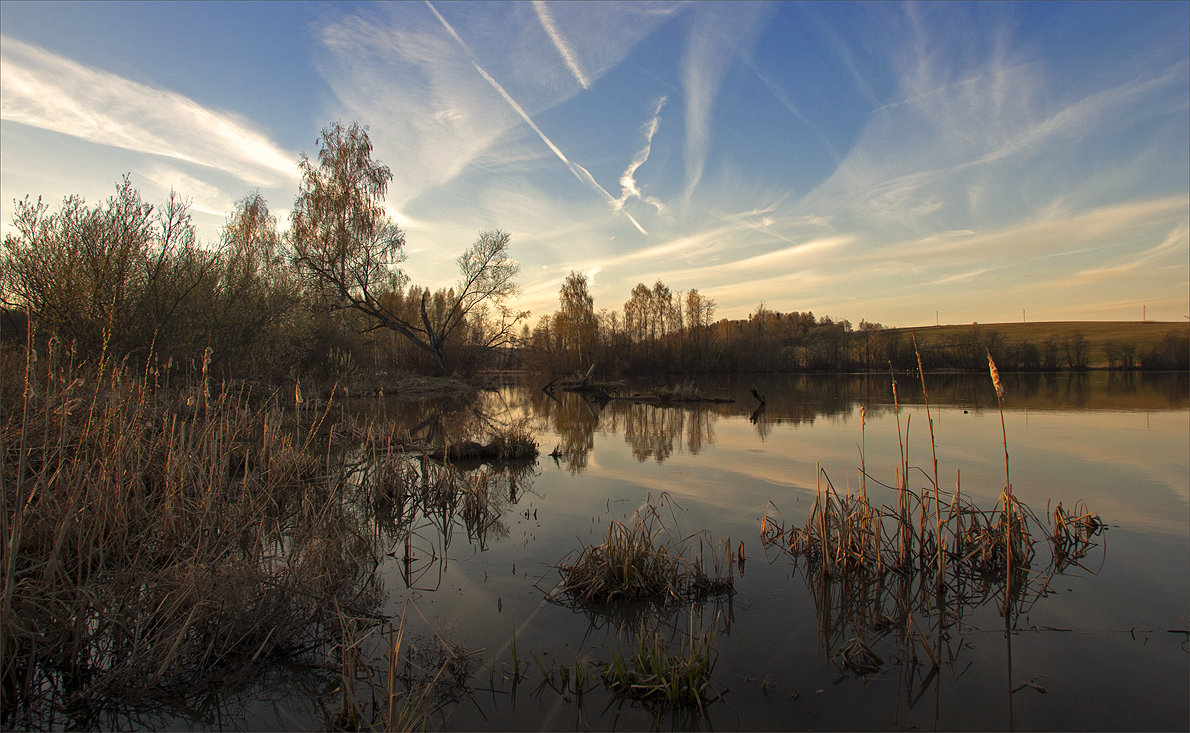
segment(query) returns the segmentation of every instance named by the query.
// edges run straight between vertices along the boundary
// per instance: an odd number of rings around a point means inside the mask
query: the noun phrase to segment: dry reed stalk
[[[362,528],[340,509],[344,486],[325,473],[288,433],[275,429],[268,407],[250,407],[247,393],[209,386],[201,403],[175,411],[147,368],[134,376],[126,365],[110,364],[106,350],[97,364],[79,365],[52,350],[45,360],[45,379],[37,377],[30,340],[22,403],[0,426],[0,492],[4,509],[4,591],[0,641],[6,710],[19,705],[24,725],[54,725],[53,709],[79,692],[70,678],[87,678],[91,700],[120,695],[123,690],[189,690],[197,682],[304,643],[299,638],[335,623],[324,611],[336,600],[345,608],[371,603],[362,573],[370,555]]]
[[[1002,497],[1003,510],[1006,517],[1004,522],[1005,530],[1004,540],[1005,544],[1006,569],[1005,578],[1005,607],[1004,611],[1007,624],[1010,611],[1010,604],[1009,600],[1012,596],[1011,582],[1012,576],[1012,558],[1013,552],[1012,539],[1013,517],[1012,512],[1013,502],[1009,472],[1009,455],[1007,447],[1006,430],[1003,409],[1004,390],[998,370],[989,350],[985,350],[987,355],[989,371],[996,393],[1002,428],[1002,434],[1004,450],[1006,479]]]
[[[936,443],[934,433],[934,425],[930,409],[922,362],[916,339],[917,334],[913,333],[913,343],[926,411],[930,436],[933,477],[935,521],[935,536],[938,542],[937,549],[938,572],[936,581],[938,585],[942,584],[945,572],[945,546],[939,502],[939,493],[940,485],[938,477],[938,462],[936,454]]]

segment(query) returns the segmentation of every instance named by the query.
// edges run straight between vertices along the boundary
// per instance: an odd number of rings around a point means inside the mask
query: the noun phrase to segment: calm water
[[[819,468],[841,493],[857,489],[862,442],[870,497],[891,505],[892,494],[875,482],[895,483],[900,448],[888,377],[706,379],[703,393],[733,397],[736,403],[667,408],[617,401],[601,406],[564,392],[554,401],[532,385],[510,384],[481,398],[488,416],[525,416],[543,451],[538,461],[502,483],[482,533],[424,519],[413,534],[409,564],[399,546],[378,570],[386,596],[382,611],[397,617],[408,604],[405,650],[420,650],[427,668],[443,642],[473,654],[440,682],[442,709],[430,724],[451,729],[983,729],[1186,729],[1190,724],[1190,649],[1190,401],[1186,374],[1124,378],[1095,375],[1010,378],[1004,414],[1013,491],[1041,517],[1082,501],[1110,527],[1080,564],[1035,585],[1035,596],[1007,635],[996,598],[973,599],[932,651],[942,656],[933,672],[928,650],[907,646],[895,630],[870,631],[869,644],[883,663],[866,677],[844,672],[830,657],[857,629],[837,600],[841,589],[818,586],[788,555],[760,543],[761,517],[781,515],[786,525],[803,524],[819,486]],[[653,625],[715,632],[715,699],[704,712],[660,712],[612,697],[590,680],[582,696],[546,676],[577,661],[593,673],[615,648],[630,648],[635,627],[546,600],[559,577],[553,566],[588,543],[601,543],[612,520],[630,521],[637,508],[664,495],[666,524],[679,537],[702,531],[745,551],[732,598],[650,619]],[[986,376],[935,376],[927,379],[941,485],[988,510],[994,506],[1004,482],[1004,445],[994,393]],[[265,706],[255,694],[222,720],[199,716],[208,725],[291,728],[323,726],[320,710],[288,694]],[[900,376],[900,431],[908,436],[910,465],[929,471],[930,445],[920,386]],[[423,416],[406,405],[371,403],[365,409],[415,422]],[[753,415],[752,386],[768,398],[765,411]],[[513,641],[525,678],[513,680]],[[924,486],[924,473],[911,471],[911,485]],[[467,414],[474,405],[451,405]]]

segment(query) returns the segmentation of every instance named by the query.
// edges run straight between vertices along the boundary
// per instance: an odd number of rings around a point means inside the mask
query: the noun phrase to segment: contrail
[[[543,0],[534,0],[533,6],[543,27],[566,64],[582,87],[588,90],[589,84],[578,63],[577,56],[559,31],[546,4]]]
[[[658,199],[654,197],[644,197],[639,189],[635,179],[635,171],[647,161],[651,151],[651,144],[659,126],[661,110],[667,99],[664,95],[659,100],[653,115],[646,128],[646,137],[644,146],[633,159],[620,177],[621,191],[621,196],[612,203],[617,210],[622,210],[628,199],[634,197],[652,205],[660,212],[664,211],[664,204]]]
[[[467,53],[474,68],[528,125],[579,180],[587,183],[601,193],[609,203],[615,204],[616,199],[594,179],[592,175],[582,166],[569,160],[563,152],[550,140],[525,111],[491,75],[478,64],[472,51],[454,29],[436,9],[429,0],[426,0],[426,4],[449,33]],[[622,212],[642,234],[647,234],[646,230],[627,212]]]

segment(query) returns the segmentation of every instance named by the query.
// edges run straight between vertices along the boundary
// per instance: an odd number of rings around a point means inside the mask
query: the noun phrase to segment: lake
[[[735,401],[669,407],[621,400],[600,403],[559,389],[552,398],[531,381],[511,381],[470,401],[402,403],[377,399],[356,402],[351,409],[428,430],[425,415],[439,409],[441,427],[522,419],[541,447],[536,463],[476,467],[466,480],[484,481],[486,504],[436,515],[377,514],[384,559],[374,570],[379,611],[406,624],[394,683],[398,690],[436,678],[428,726],[449,729],[857,729],[1186,730],[1190,724],[1190,382],[1186,374],[1008,375],[1001,421],[994,388],[986,375],[927,375],[929,414],[914,375],[897,375],[899,406],[894,407],[889,375],[821,377],[778,375],[698,378],[701,393]],[[1048,539],[1034,531],[1036,554],[1017,587],[1006,623],[1003,588],[995,582],[949,583],[946,597],[921,573],[830,575],[760,534],[804,525],[820,492],[830,485],[839,498],[865,493],[872,504],[893,506],[902,464],[915,491],[933,482],[930,418],[941,498],[993,511],[1005,485],[1005,443],[1013,496],[1047,527],[1057,506],[1095,515],[1107,526],[1056,567]],[[559,563],[573,564],[582,547],[606,542],[610,522],[632,523],[635,513],[649,505],[677,549],[732,577],[734,593],[711,594],[698,601],[643,607],[584,607],[559,593]],[[713,674],[706,705],[676,707],[618,697],[600,682],[600,673],[616,652],[631,651],[649,628],[676,646],[696,635],[713,645]],[[341,681],[302,682],[299,672],[285,672],[186,718],[192,726],[318,729],[328,712],[312,700]],[[390,638],[375,630],[355,643],[361,669],[383,681]],[[767,400],[759,412],[753,387]],[[372,694],[357,680],[359,700]]]

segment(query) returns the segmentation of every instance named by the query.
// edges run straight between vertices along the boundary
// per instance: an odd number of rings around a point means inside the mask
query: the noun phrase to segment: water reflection
[[[439,462],[422,453],[408,454],[388,442],[382,444],[373,441],[365,443],[353,464],[353,480],[368,499],[372,520],[378,534],[388,540],[384,555],[399,560],[400,574],[406,587],[426,591],[439,589],[449,558],[448,550],[458,528],[465,532],[466,542],[482,551],[510,535],[505,516],[528,494],[533,494],[533,484],[537,474],[535,460],[459,463]]]
[[[903,406],[923,404],[920,382],[914,375],[865,374],[861,375],[756,375],[742,379],[707,378],[703,393],[734,395],[736,403],[688,403],[664,406],[621,398],[597,402],[571,392],[548,394],[525,388],[521,408],[534,415],[541,426],[557,434],[559,441],[550,456],[574,475],[585,471],[598,431],[623,435],[636,461],[664,462],[677,453],[695,455],[715,442],[715,423],[724,417],[747,415],[761,441],[766,441],[777,426],[813,425],[819,419],[851,420],[861,404],[873,418],[893,409],[890,385],[895,375],[899,401]],[[1183,409],[1190,404],[1190,379],[1187,374],[1099,373],[1037,373],[1005,375],[1009,410],[1094,409],[1098,410]],[[957,406],[976,412],[997,407],[994,389],[985,375],[957,374],[927,374],[930,401],[934,404]],[[760,406],[749,394],[756,384],[766,401]]]

